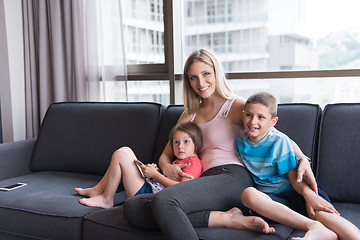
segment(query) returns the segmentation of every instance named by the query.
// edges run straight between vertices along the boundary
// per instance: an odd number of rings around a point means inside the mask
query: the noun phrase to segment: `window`
[[[332,102],[351,101],[358,101],[352,89],[360,89],[360,25],[357,19],[357,9],[360,9],[360,1],[356,0],[331,1],[321,0],[198,0],[122,0],[124,15],[124,29],[127,36],[127,56],[129,67],[129,85],[130,101],[155,99],[164,104],[175,103],[181,103],[181,84],[174,79],[179,79],[185,59],[193,50],[204,47],[214,49],[229,75],[229,82],[236,93],[243,97],[258,90],[268,90],[279,96],[282,102],[294,102],[299,101],[323,104]],[[175,33],[171,36],[166,33],[169,29]],[[132,80],[138,84],[131,85]],[[171,6],[177,10],[172,11]],[[168,56],[174,56],[171,60]],[[144,89],[148,90],[145,95]],[[142,93],[143,98],[138,94]]]

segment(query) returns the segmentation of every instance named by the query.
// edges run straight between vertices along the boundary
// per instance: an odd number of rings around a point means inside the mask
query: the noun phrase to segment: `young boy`
[[[173,164],[180,164],[183,170],[190,178],[184,177],[179,181],[172,180],[161,174],[156,164],[143,164],[137,160],[135,155],[130,148],[122,147],[113,154],[109,168],[100,182],[94,187],[84,189],[75,187],[75,191],[82,195],[90,197],[78,200],[83,205],[94,207],[109,208],[114,205],[113,199],[121,179],[122,181],[128,198],[132,196],[147,193],[156,193],[164,188],[181,182],[200,177],[202,170],[202,164],[197,155],[201,148],[203,143],[201,130],[196,124],[189,122],[177,124],[172,130],[169,135],[170,143],[174,154],[178,159],[173,162]]]
[[[299,229],[306,231],[305,238],[292,238],[295,239],[337,239],[338,237],[342,239],[360,239],[360,230],[350,222],[340,216],[334,208],[328,201],[330,201],[326,194],[319,188],[319,194],[322,198],[317,195],[307,184],[296,180],[296,169],[297,165],[294,152],[292,148],[291,140],[284,134],[276,130],[274,127],[277,122],[277,105],[276,100],[271,94],[264,92],[260,92],[249,97],[245,104],[243,115],[243,120],[245,129],[245,133],[236,138],[236,151],[251,174],[255,182],[256,188],[250,187],[244,190],[241,197],[243,204],[258,214],[277,222]],[[315,210],[314,220],[307,217],[307,210],[310,216],[313,210]],[[301,202],[299,195],[304,196]]]

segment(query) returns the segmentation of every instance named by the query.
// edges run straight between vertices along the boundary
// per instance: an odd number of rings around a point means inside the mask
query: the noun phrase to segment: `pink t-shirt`
[[[240,125],[234,123],[229,119],[227,118],[231,107],[235,99],[228,99],[223,105],[217,114],[213,119],[208,122],[198,124],[198,125],[202,131],[203,139],[203,146],[200,151],[198,155],[202,162],[203,168],[203,172],[213,167],[219,166],[227,164],[234,164],[243,165],[240,159],[237,155],[235,149],[235,139],[242,129]],[[191,122],[195,119],[196,115],[195,113],[190,120]]]

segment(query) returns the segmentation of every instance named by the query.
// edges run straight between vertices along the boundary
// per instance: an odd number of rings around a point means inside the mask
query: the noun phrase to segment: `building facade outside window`
[[[322,106],[328,103],[339,102],[360,102],[360,96],[355,90],[360,89],[359,72],[355,77],[348,76],[302,77],[300,72],[298,77],[292,78],[283,78],[270,77],[272,72],[310,71],[345,69],[360,70],[360,23],[357,19],[357,13],[354,9],[360,9],[360,3],[356,0],[333,1],[317,0],[191,0],[181,0],[180,9],[175,9],[181,19],[181,26],[175,24],[176,20],[171,23],[174,30],[181,29],[181,56],[177,56],[182,64],[193,50],[204,47],[214,50],[224,66],[230,77],[229,82],[235,93],[245,98],[254,92],[264,90],[269,91],[278,96],[280,102],[303,102],[316,103]],[[123,21],[127,45],[126,49],[128,64],[166,64],[165,53],[164,2],[160,0],[122,0],[124,15]],[[147,81],[141,78],[141,81],[129,81],[129,101],[151,101],[160,102],[166,105],[170,103],[169,81],[163,80],[157,80]],[[247,79],[236,79],[236,73],[261,72],[263,77]],[[325,3],[328,8],[318,11]],[[113,85],[110,91],[115,91]],[[172,14],[169,10],[166,14]]]

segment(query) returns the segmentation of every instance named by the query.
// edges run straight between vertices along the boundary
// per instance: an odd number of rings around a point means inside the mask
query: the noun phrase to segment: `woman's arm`
[[[145,177],[153,178],[155,180],[161,184],[165,187],[168,187],[184,181],[190,180],[190,178],[182,177],[180,181],[177,181],[170,179],[167,177],[161,174],[158,170],[156,164],[148,164],[146,165],[142,165],[140,166]]]

